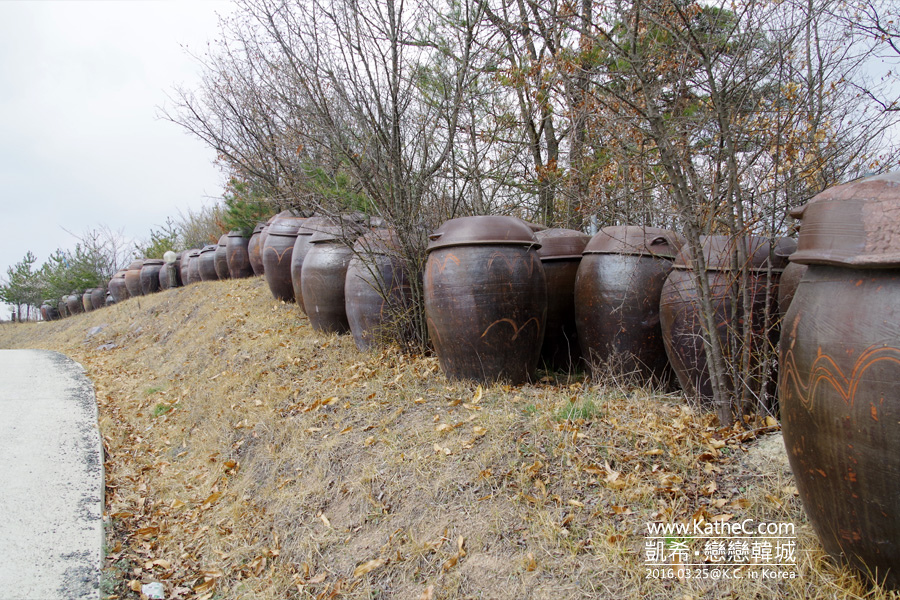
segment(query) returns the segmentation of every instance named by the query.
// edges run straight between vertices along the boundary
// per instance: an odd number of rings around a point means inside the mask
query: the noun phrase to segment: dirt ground
[[[349,337],[317,334],[296,306],[273,300],[262,278],[196,284],[51,323],[0,326],[0,346],[58,349],[82,363],[95,383],[106,455],[108,533],[103,598],[138,598],[145,583],[161,582],[169,599],[380,599],[755,598],[839,599],[897,597],[863,582],[826,556],[804,515],[775,420],[747,422],[723,430],[681,396],[588,379],[584,374],[543,373],[534,385],[484,387],[445,379],[434,357],[409,356],[393,349],[362,354]],[[718,525],[742,523],[790,524],[790,536],[768,540],[790,566],[770,568],[764,545],[753,545],[754,556],[742,555],[730,539],[683,534],[650,532],[654,524]]]

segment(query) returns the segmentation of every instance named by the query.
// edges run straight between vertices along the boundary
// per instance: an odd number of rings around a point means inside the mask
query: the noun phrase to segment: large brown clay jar
[[[234,230],[227,234],[226,247],[226,260],[229,273],[232,278],[245,278],[253,276],[254,272],[251,265],[248,249],[249,241],[249,237],[245,237],[242,231]]]
[[[793,214],[803,219],[796,252],[790,261],[809,266],[796,289],[781,331],[779,395],[784,441],[804,510],[827,552],[865,576],[873,576],[891,588],[900,588],[900,339],[900,238],[896,233],[900,224],[900,172],[865,179],[826,190]]]
[[[66,304],[69,316],[82,313],[85,311],[82,299],[82,294],[76,291],[74,291],[67,297]]]
[[[90,312],[94,310],[93,305],[91,301],[91,295],[93,292],[93,288],[87,288],[82,294],[81,298],[85,313],[86,312]]]
[[[59,299],[57,306],[58,311],[60,314],[60,318],[65,318],[69,316],[68,307],[68,295],[64,295]]]
[[[141,280],[141,271],[144,261],[143,259],[138,259],[130,263],[125,273],[125,282],[129,297],[136,297],[142,295]]]
[[[454,219],[446,222],[430,236],[424,281],[425,310],[429,333],[443,371],[448,378],[492,382],[503,380],[513,384],[523,383],[534,377],[542,346],[547,308],[547,289],[544,271],[537,253],[538,242],[527,224],[513,217],[479,216]]]
[[[807,270],[809,266],[791,261],[784,270],[780,278],[778,288],[778,302],[779,312],[782,318],[786,315],[798,287],[803,276]]]
[[[268,226],[262,252],[265,276],[266,280],[271,292],[275,298],[286,302],[295,302],[291,273],[291,263],[293,249],[299,227],[306,219],[292,214],[279,213]]]
[[[346,333],[350,331],[345,302],[345,287],[346,275],[353,252],[352,247],[347,245],[353,241],[342,237],[343,233],[339,226],[325,226],[310,238],[310,248],[303,262],[301,281],[304,306],[311,325],[315,330],[330,333]]]
[[[616,226],[602,229],[587,245],[575,281],[575,316],[581,348],[595,376],[633,377],[642,382],[665,384],[674,378],[666,353],[660,323],[660,298],[663,285],[672,267],[675,256],[685,241],[679,234],[665,229],[636,226]]]
[[[140,274],[141,291],[143,295],[148,295],[160,291],[160,287],[159,274],[161,269],[164,268],[164,261],[160,259],[145,259]]]
[[[315,216],[306,219],[298,228],[291,257],[291,275],[292,285],[295,301],[304,313],[306,312],[302,294],[302,266],[305,258],[312,246],[311,241],[313,235],[329,227],[335,226],[336,222],[332,218]]]
[[[109,291],[115,301],[120,302],[130,297],[127,289],[125,280],[126,272],[125,270],[120,270],[112,277],[108,284]]]
[[[93,308],[96,309],[102,308],[105,306],[105,302],[107,293],[107,287],[97,287],[93,289],[90,299]]]
[[[44,301],[42,308],[42,312],[45,316],[44,315],[45,320],[57,320],[61,318],[60,314],[55,301],[49,299]]]
[[[207,245],[201,250],[197,259],[198,267],[198,271],[201,281],[214,281],[218,280],[218,276],[215,262],[217,245]]]
[[[348,323],[356,346],[362,351],[382,345],[391,338],[391,328],[400,326],[402,317],[411,309],[411,293],[406,264],[400,251],[400,245],[394,231],[390,229],[380,229],[364,235],[355,243],[347,271],[345,285],[345,304]]]
[[[744,346],[742,333],[735,330],[735,324],[749,324],[751,331],[751,362],[747,385],[760,395],[765,390],[755,388],[760,381],[772,382],[769,364],[760,360],[770,345],[777,343],[777,281],[787,262],[786,257],[797,243],[787,238],[778,238],[773,251],[769,239],[755,236],[743,237],[736,241],[727,236],[703,236],[702,243],[706,267],[705,276],[708,282],[718,338],[726,364],[740,365]],[[706,357],[704,335],[705,329],[700,306],[700,297],[695,284],[689,247],[685,244],[676,257],[673,268],[663,285],[660,302],[660,317],[666,353],[682,388],[687,394],[699,397],[707,408],[712,408],[713,390]],[[732,268],[736,243],[742,243],[749,263],[746,268],[746,290],[750,298],[751,314],[744,314],[742,307],[742,274]],[[725,383],[731,390],[735,390],[735,382],[730,380]]]
[[[580,367],[582,353],[578,340],[575,318],[575,299],[574,295],[575,281],[583,250],[591,237],[577,230],[554,228],[537,230],[534,235],[541,244],[537,251],[542,264],[547,283],[548,307],[541,356],[542,363],[549,368],[568,371],[572,371]]]
[[[264,266],[262,260],[262,249],[261,242],[263,229],[267,227],[267,224],[261,223],[256,226],[248,242],[248,251],[249,259],[253,272],[254,276],[260,276],[264,274]]]
[[[202,281],[200,273],[200,255],[201,249],[193,249],[188,252],[186,262],[183,262],[183,268],[186,263],[187,274],[186,272],[186,285],[194,284]]]
[[[222,280],[231,278],[228,266],[227,255],[227,247],[228,233],[221,235],[218,241],[215,253],[215,267],[218,279]]]

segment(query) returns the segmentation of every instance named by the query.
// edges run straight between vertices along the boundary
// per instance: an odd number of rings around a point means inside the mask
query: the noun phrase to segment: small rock
[[[88,330],[87,334],[87,338],[89,339],[95,335],[101,332],[109,325],[105,324],[102,324],[104,325],[97,326],[92,328]]]
[[[162,600],[165,598],[165,591],[162,583],[157,582],[153,582],[141,586],[141,593],[151,599]]]

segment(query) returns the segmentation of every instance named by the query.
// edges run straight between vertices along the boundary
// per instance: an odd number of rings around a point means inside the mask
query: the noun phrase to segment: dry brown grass
[[[137,598],[141,582],[163,581],[168,598],[524,599],[597,598],[896,598],[864,583],[826,558],[801,509],[790,472],[777,460],[751,449],[757,434],[774,431],[764,423],[723,431],[679,397],[631,387],[593,384],[572,376],[519,387],[485,387],[446,381],[434,358],[410,357],[394,350],[360,353],[349,338],[316,334],[296,307],[273,301],[262,279],[197,284],[58,322],[0,326],[0,347],[41,347],[62,351],[84,364],[96,385],[102,433],[107,453],[107,597]],[[798,529],[796,580],[666,580],[646,577],[644,549],[647,522],[722,518],[795,523]]]

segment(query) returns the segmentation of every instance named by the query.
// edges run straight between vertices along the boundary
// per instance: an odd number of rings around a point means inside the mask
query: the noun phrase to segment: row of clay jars
[[[85,311],[88,312],[104,307],[106,302],[107,288],[105,287],[98,287],[96,288],[90,288],[85,291],[82,296],[82,301]]]

